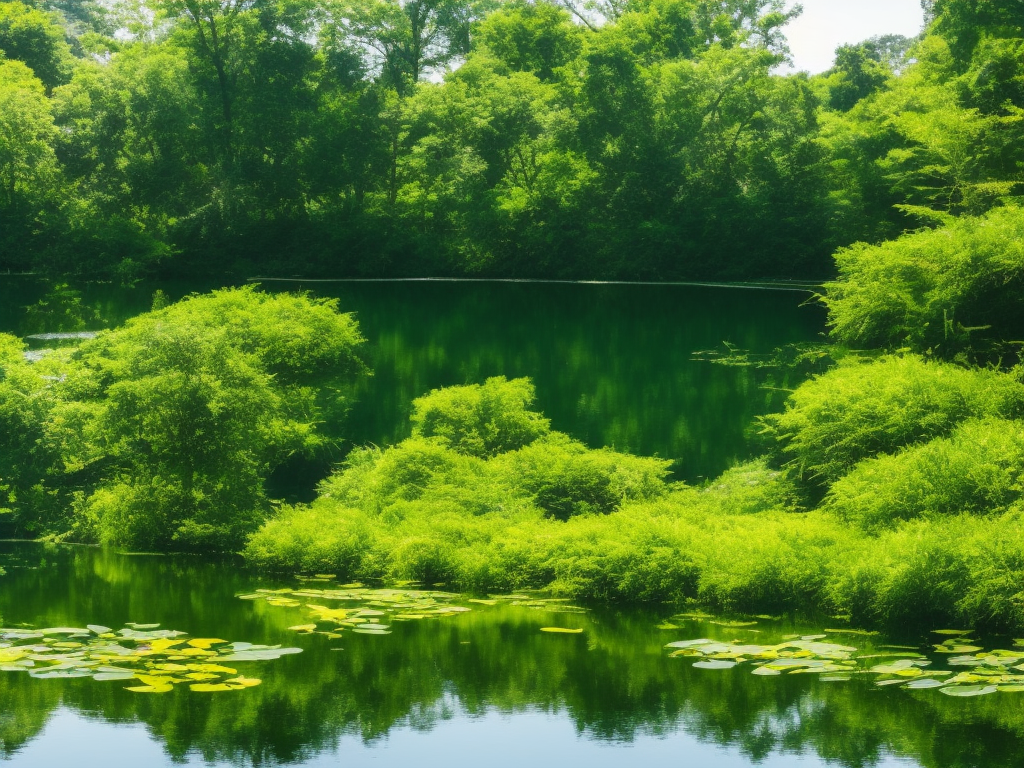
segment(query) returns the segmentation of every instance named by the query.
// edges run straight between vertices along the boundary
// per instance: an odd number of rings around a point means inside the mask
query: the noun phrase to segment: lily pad
[[[541,627],[540,631],[549,633],[572,634],[579,634],[583,632],[582,628],[547,627]]]
[[[133,672],[99,672],[92,675],[93,679],[99,681],[121,681],[134,679],[135,675]]]
[[[254,687],[261,684],[262,680],[255,678],[250,678],[241,676],[223,681],[229,685],[235,685],[243,687]]]
[[[913,680],[907,683],[904,687],[908,689],[927,689],[939,687],[947,685],[947,681],[941,681],[931,677],[926,677]]]
[[[665,645],[664,648],[688,648],[710,644],[715,641],[701,638],[703,639],[685,640],[672,642]]]
[[[693,663],[692,667],[702,669],[716,670],[729,669],[737,665],[737,662],[725,660],[704,660]]]
[[[995,692],[999,689],[994,685],[954,685],[940,688],[940,692],[949,696],[964,697],[970,697],[990,694]]]

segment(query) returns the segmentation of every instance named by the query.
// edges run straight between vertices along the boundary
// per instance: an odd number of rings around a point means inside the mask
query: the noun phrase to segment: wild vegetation
[[[311,505],[285,508],[248,541],[245,557],[262,568],[338,573],[342,579],[417,580],[474,592],[506,592],[540,585],[579,599],[624,602],[693,602],[723,610],[756,613],[801,610],[844,616],[860,624],[893,626],[947,621],[1001,630],[1024,628],[1018,584],[1024,573],[1019,475],[1024,469],[1020,422],[1003,419],[978,420],[963,402],[964,391],[990,395],[989,406],[1019,397],[1024,388],[1009,374],[961,369],[908,357],[847,364],[799,388],[787,413],[766,422],[774,428],[804,408],[803,423],[776,434],[777,454],[734,468],[702,488],[666,482],[666,462],[588,449],[555,432],[540,435],[485,458],[446,437],[415,436],[389,449],[356,452],[338,472],[322,484],[320,498]],[[871,380],[896,377],[895,368],[913,388],[913,374],[927,381],[924,404],[907,403],[906,424],[933,423],[933,433],[895,429],[888,419],[865,420],[863,410],[841,402],[872,397],[899,411],[898,393],[872,391]],[[433,392],[416,405],[417,418],[441,402],[453,417],[436,431],[454,433],[467,423],[480,424],[480,387]],[[504,421],[529,422],[526,383],[491,380],[486,388],[506,387]],[[840,391],[833,410],[808,416],[806,403],[840,374],[861,384]],[[854,442],[818,440],[818,466],[789,455],[812,444],[826,426]],[[808,508],[807,499],[824,481],[832,481],[821,508]]]
[[[0,269],[129,281],[141,276],[213,274],[436,275],[585,278],[825,278],[834,274],[831,252],[859,241],[872,243],[964,215],[975,216],[1019,202],[1024,162],[1024,71],[1019,0],[926,0],[930,24],[919,38],[882,37],[839,49],[833,69],[818,75],[786,74],[786,25],[793,15],[781,0],[638,0],[592,3],[483,0],[119,0],[112,2],[1,0],[0,22]]]
[[[56,534],[82,541],[102,541],[134,549],[236,549],[271,511],[263,485],[270,471],[292,455],[329,449],[333,437],[320,423],[346,407],[342,384],[363,370],[356,352],[362,340],[352,317],[338,313],[335,303],[292,295],[269,296],[246,288],[197,296],[138,317],[71,350],[58,351],[31,366],[22,359],[19,343],[6,336],[0,379],[4,440],[16,442],[5,447],[2,486],[15,530],[36,535]]]
[[[123,279],[195,269],[197,264],[341,274],[469,274],[592,277],[811,276],[837,269],[824,291],[837,365],[795,387],[784,410],[757,424],[765,454],[699,487],[668,480],[668,461],[585,445],[555,430],[535,408],[531,381],[498,379],[428,392],[414,402],[407,440],[352,451],[310,504],[278,505],[265,490],[270,472],[297,454],[328,456],[338,441],[346,387],[361,370],[358,327],[331,302],[241,289],[191,297],[29,365],[16,339],[0,339],[0,490],[15,530],[140,549],[239,551],[258,568],[334,572],[347,579],[425,581],[475,593],[537,587],[592,601],[692,602],[740,612],[815,611],[869,626],[953,622],[1000,631],[1024,629],[1023,369],[1020,364],[1024,17],[1016,0],[937,0],[919,40],[879,39],[840,50],[833,70],[820,76],[779,74],[787,16],[774,1],[649,0],[591,11],[542,3],[220,2],[166,0],[60,16],[49,3],[0,2],[0,258],[7,267]]]

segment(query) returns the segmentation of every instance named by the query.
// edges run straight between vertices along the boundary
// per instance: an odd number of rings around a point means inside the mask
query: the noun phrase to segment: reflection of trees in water
[[[341,297],[342,308],[355,310],[370,343],[374,376],[361,382],[359,403],[351,413],[349,435],[360,441],[390,444],[409,436],[408,417],[411,400],[436,387],[478,382],[495,375],[532,377],[537,388],[537,408],[553,419],[553,427],[591,445],[681,460],[679,473],[687,478],[720,473],[732,461],[747,454],[745,432],[754,416],[780,406],[784,394],[759,388],[765,376],[751,368],[719,366],[691,360],[695,351],[717,347],[726,339],[745,349],[766,353],[788,343],[811,340],[820,330],[821,314],[799,306],[802,294],[669,286],[451,283],[310,284],[316,292]]]
[[[335,747],[343,734],[354,734],[371,743],[398,726],[429,730],[456,710],[468,713],[542,711],[562,714],[591,739],[625,741],[682,730],[701,741],[735,747],[754,761],[776,753],[810,752],[849,768],[872,765],[888,752],[916,759],[929,768],[1017,766],[1024,742],[1024,712],[1012,696],[996,695],[969,701],[949,699],[933,691],[876,690],[868,681],[831,685],[801,674],[763,680],[741,670],[714,672],[692,669],[684,659],[666,659],[655,614],[601,612],[571,618],[588,629],[582,636],[552,636],[536,631],[553,616],[520,608],[486,608],[458,617],[424,624],[406,623],[388,637],[304,638],[308,652],[267,664],[239,666],[264,680],[264,685],[237,694],[201,696],[182,689],[162,696],[139,696],[123,690],[123,684],[76,680],[35,680],[16,673],[0,673],[0,754],[9,756],[37,734],[59,704],[118,723],[142,722],[177,759],[198,751],[207,760],[250,761],[257,765],[298,760]],[[194,633],[255,642],[296,641],[286,629],[298,613],[234,599],[234,592],[250,590],[257,579],[226,564],[212,565],[186,558],[126,557],[87,548],[50,552],[51,566],[34,570],[15,568],[0,583],[0,610],[9,623],[62,624],[95,620],[110,625],[126,620],[151,620]],[[341,643],[346,650],[329,653],[326,648]]]

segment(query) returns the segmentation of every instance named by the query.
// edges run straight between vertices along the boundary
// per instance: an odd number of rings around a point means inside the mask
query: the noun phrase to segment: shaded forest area
[[[511,0],[26,0],[0,3],[0,268],[80,279],[132,279],[184,275],[424,276],[435,275],[612,279],[830,278],[833,251],[1013,205],[1024,191],[1024,1],[1013,0],[927,0],[928,27],[917,40],[886,37],[839,49],[834,69],[820,75],[785,74],[785,26],[792,16],[779,0],[606,0],[585,6]]]

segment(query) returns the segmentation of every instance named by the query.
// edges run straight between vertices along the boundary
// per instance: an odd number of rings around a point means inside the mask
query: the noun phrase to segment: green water
[[[24,672],[0,672],[0,756],[19,768],[203,765],[569,766],[678,765],[714,768],[749,766],[885,766],[984,767],[1019,766],[1024,742],[1024,693],[956,700],[932,690],[877,688],[867,676],[843,683],[821,682],[816,675],[753,676],[748,668],[699,670],[688,659],[670,658],[663,644],[686,637],[713,637],[763,643],[806,628],[783,621],[761,621],[754,632],[689,621],[675,631],[655,628],[666,614],[640,611],[567,614],[516,606],[479,606],[459,616],[395,625],[391,635],[302,636],[286,628],[309,619],[304,608],[279,608],[233,596],[260,587],[296,587],[293,578],[267,579],[203,559],[121,555],[92,548],[59,548],[27,543],[0,543],[0,560],[9,571],[0,580],[0,609],[5,625],[72,626],[155,622],[199,636],[300,646],[304,652],[270,662],[235,662],[241,673],[264,680],[259,688],[204,695],[180,686],[164,695],[130,693],[125,682],[32,679]],[[550,625],[583,628],[579,635],[554,635],[538,631]]]
[[[384,446],[408,437],[410,401],[433,388],[481,381],[490,376],[533,377],[538,404],[556,428],[590,444],[672,459],[677,478],[692,481],[715,476],[731,464],[752,454],[747,435],[754,416],[778,409],[795,380],[786,374],[747,367],[724,366],[693,359],[694,352],[711,349],[724,350],[723,341],[755,354],[767,354],[784,345],[821,340],[825,316],[818,306],[801,306],[811,295],[806,291],[700,287],[691,286],[469,282],[372,282],[266,283],[267,290],[302,290],[339,299],[342,310],[355,312],[368,341],[366,355],[375,375],[360,382],[344,433],[347,446],[371,443]],[[19,333],[62,330],[59,314],[30,316],[25,310],[47,292],[43,281],[0,276],[0,331]],[[82,289],[82,302],[90,310],[86,327],[100,327],[96,314],[112,325],[149,308],[155,285],[132,288],[93,284]],[[172,299],[213,286],[173,283],[160,286]],[[314,469],[307,487],[324,468]]]

